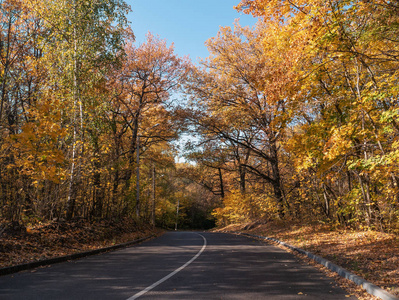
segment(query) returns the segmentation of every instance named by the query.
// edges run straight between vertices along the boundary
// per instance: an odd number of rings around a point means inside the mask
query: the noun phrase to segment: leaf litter
[[[160,234],[162,230],[154,229],[150,226],[138,225],[131,221],[114,222],[104,221],[92,223],[84,220],[76,220],[70,222],[62,221],[58,221],[35,225],[27,228],[16,223],[1,224],[0,245],[0,268],[67,255],[103,248],[131,241],[155,234]]]

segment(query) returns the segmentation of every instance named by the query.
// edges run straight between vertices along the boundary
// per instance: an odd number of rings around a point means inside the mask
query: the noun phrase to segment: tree
[[[278,61],[271,60],[266,51],[259,44],[259,35],[264,32],[271,34],[271,28],[264,28],[260,25],[254,30],[243,28],[236,24],[234,30],[227,28],[222,28],[217,37],[208,41],[208,46],[211,56],[203,63],[204,69],[199,71],[194,75],[190,90],[197,99],[197,104],[205,113],[194,112],[193,119],[205,135],[231,144],[238,148],[246,149],[246,158],[242,159],[236,155],[243,176],[243,168],[263,179],[271,185],[276,202],[279,207],[280,218],[284,215],[284,195],[279,164],[280,156],[280,140],[284,135],[286,125],[290,118],[290,113],[286,103],[295,87],[289,68],[298,57],[289,55]],[[249,160],[249,153],[257,159]],[[287,47],[287,40],[283,40]]]
[[[61,4],[57,1],[30,1],[28,5],[45,23],[47,30],[45,37],[46,43],[46,51],[43,58],[47,64],[48,78],[46,92],[56,94],[58,98],[63,100],[60,108],[67,112],[64,116],[62,121],[69,129],[67,140],[68,150],[71,156],[70,163],[70,177],[67,200],[66,216],[69,220],[74,214],[79,185],[81,180],[87,131],[89,124],[94,121],[94,117],[101,111],[102,103],[96,102],[100,99],[94,92],[102,90],[98,87],[105,79],[106,70],[111,64],[116,63],[121,52],[125,33],[126,19],[125,15],[129,9],[125,1],[83,1],[75,0],[71,2],[65,1]]]
[[[30,203],[29,184],[26,178],[19,176],[19,168],[25,176],[24,170],[35,168],[37,155],[30,155],[30,161],[24,161],[20,158],[27,153],[15,146],[15,141],[25,126],[31,128],[33,127],[26,123],[35,119],[35,107],[43,76],[39,63],[42,53],[38,38],[43,31],[42,22],[25,7],[23,1],[1,1],[0,50],[0,61],[1,65],[0,80],[0,90],[1,96],[0,113],[0,193],[4,210],[4,215],[7,219],[18,220],[22,209],[22,204],[25,199]]]
[[[398,183],[396,168],[397,164],[395,148],[398,131],[397,124],[397,56],[397,8],[395,4],[382,1],[348,1],[334,0],[325,2],[321,1],[261,1],[243,0],[237,8],[261,17],[265,25],[277,24],[281,27],[276,32],[280,36],[290,31],[292,41],[302,45],[302,60],[294,65],[301,87],[293,99],[301,109],[296,116],[299,123],[293,128],[291,141],[287,143],[289,149],[297,154],[294,160],[299,170],[309,172],[306,181],[317,183],[314,196],[318,197],[320,192],[325,200],[324,207],[327,216],[337,218],[339,222],[365,223],[369,226],[390,227],[387,223],[397,208]],[[270,36],[262,35],[263,48],[270,44]],[[387,192],[382,191],[381,186],[388,186]]]
[[[187,59],[177,57],[174,53],[173,45],[168,47],[165,41],[148,33],[147,41],[137,47],[130,43],[126,47],[126,56],[121,73],[115,74],[115,86],[116,96],[111,104],[114,113],[120,120],[120,138],[124,135],[128,135],[128,167],[124,176],[126,184],[125,191],[129,190],[131,178],[135,167],[137,152],[151,145],[164,141],[168,141],[176,137],[178,129],[172,121],[172,114],[170,98],[171,93],[177,90],[179,86],[185,79],[189,63]],[[136,215],[140,216],[140,205],[138,197],[136,197]],[[140,143],[138,148],[139,139]]]

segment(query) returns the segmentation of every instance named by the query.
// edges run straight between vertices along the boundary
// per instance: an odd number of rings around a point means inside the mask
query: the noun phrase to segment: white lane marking
[[[133,300],[138,298],[148,292],[154,288],[167,280],[182,270],[189,265],[199,257],[205,249],[207,245],[207,241],[205,237],[203,235],[196,233],[198,235],[202,237],[204,241],[204,243],[202,247],[198,253],[196,255],[183,265],[169,274],[143,290],[129,298],[126,300]]]

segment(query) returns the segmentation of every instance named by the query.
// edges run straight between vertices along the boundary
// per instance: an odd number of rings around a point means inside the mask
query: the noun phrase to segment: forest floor
[[[32,227],[24,227],[17,223],[7,224],[0,224],[0,268],[41,260],[93,250],[131,241],[155,234],[159,234],[163,231],[147,226],[139,226],[131,222],[120,222],[116,223],[106,222],[89,223],[83,220],[76,220],[70,222],[60,221],[37,225]]]
[[[373,283],[379,286],[395,296],[399,297],[399,236],[394,234],[389,234],[371,230],[365,231],[355,230],[343,228],[331,228],[331,226],[318,224],[312,225],[288,224],[275,222],[264,224],[260,223],[234,224],[217,230],[220,231],[230,231],[246,233],[274,238],[296,247],[306,250],[324,258]],[[316,266],[338,282],[346,290],[360,299],[380,299],[366,293],[363,289],[359,287],[350,281],[342,278],[321,265],[315,263],[303,255],[292,252],[309,263]]]

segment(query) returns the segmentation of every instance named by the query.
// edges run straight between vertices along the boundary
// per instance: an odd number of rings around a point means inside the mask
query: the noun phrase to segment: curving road
[[[145,299],[319,299],[356,299],[353,297],[347,297],[344,291],[334,286],[332,280],[316,269],[299,261],[296,257],[277,247],[245,237],[219,233],[199,232],[169,232],[160,237],[133,247],[39,269],[0,277],[0,299],[116,299],[122,300]]]

